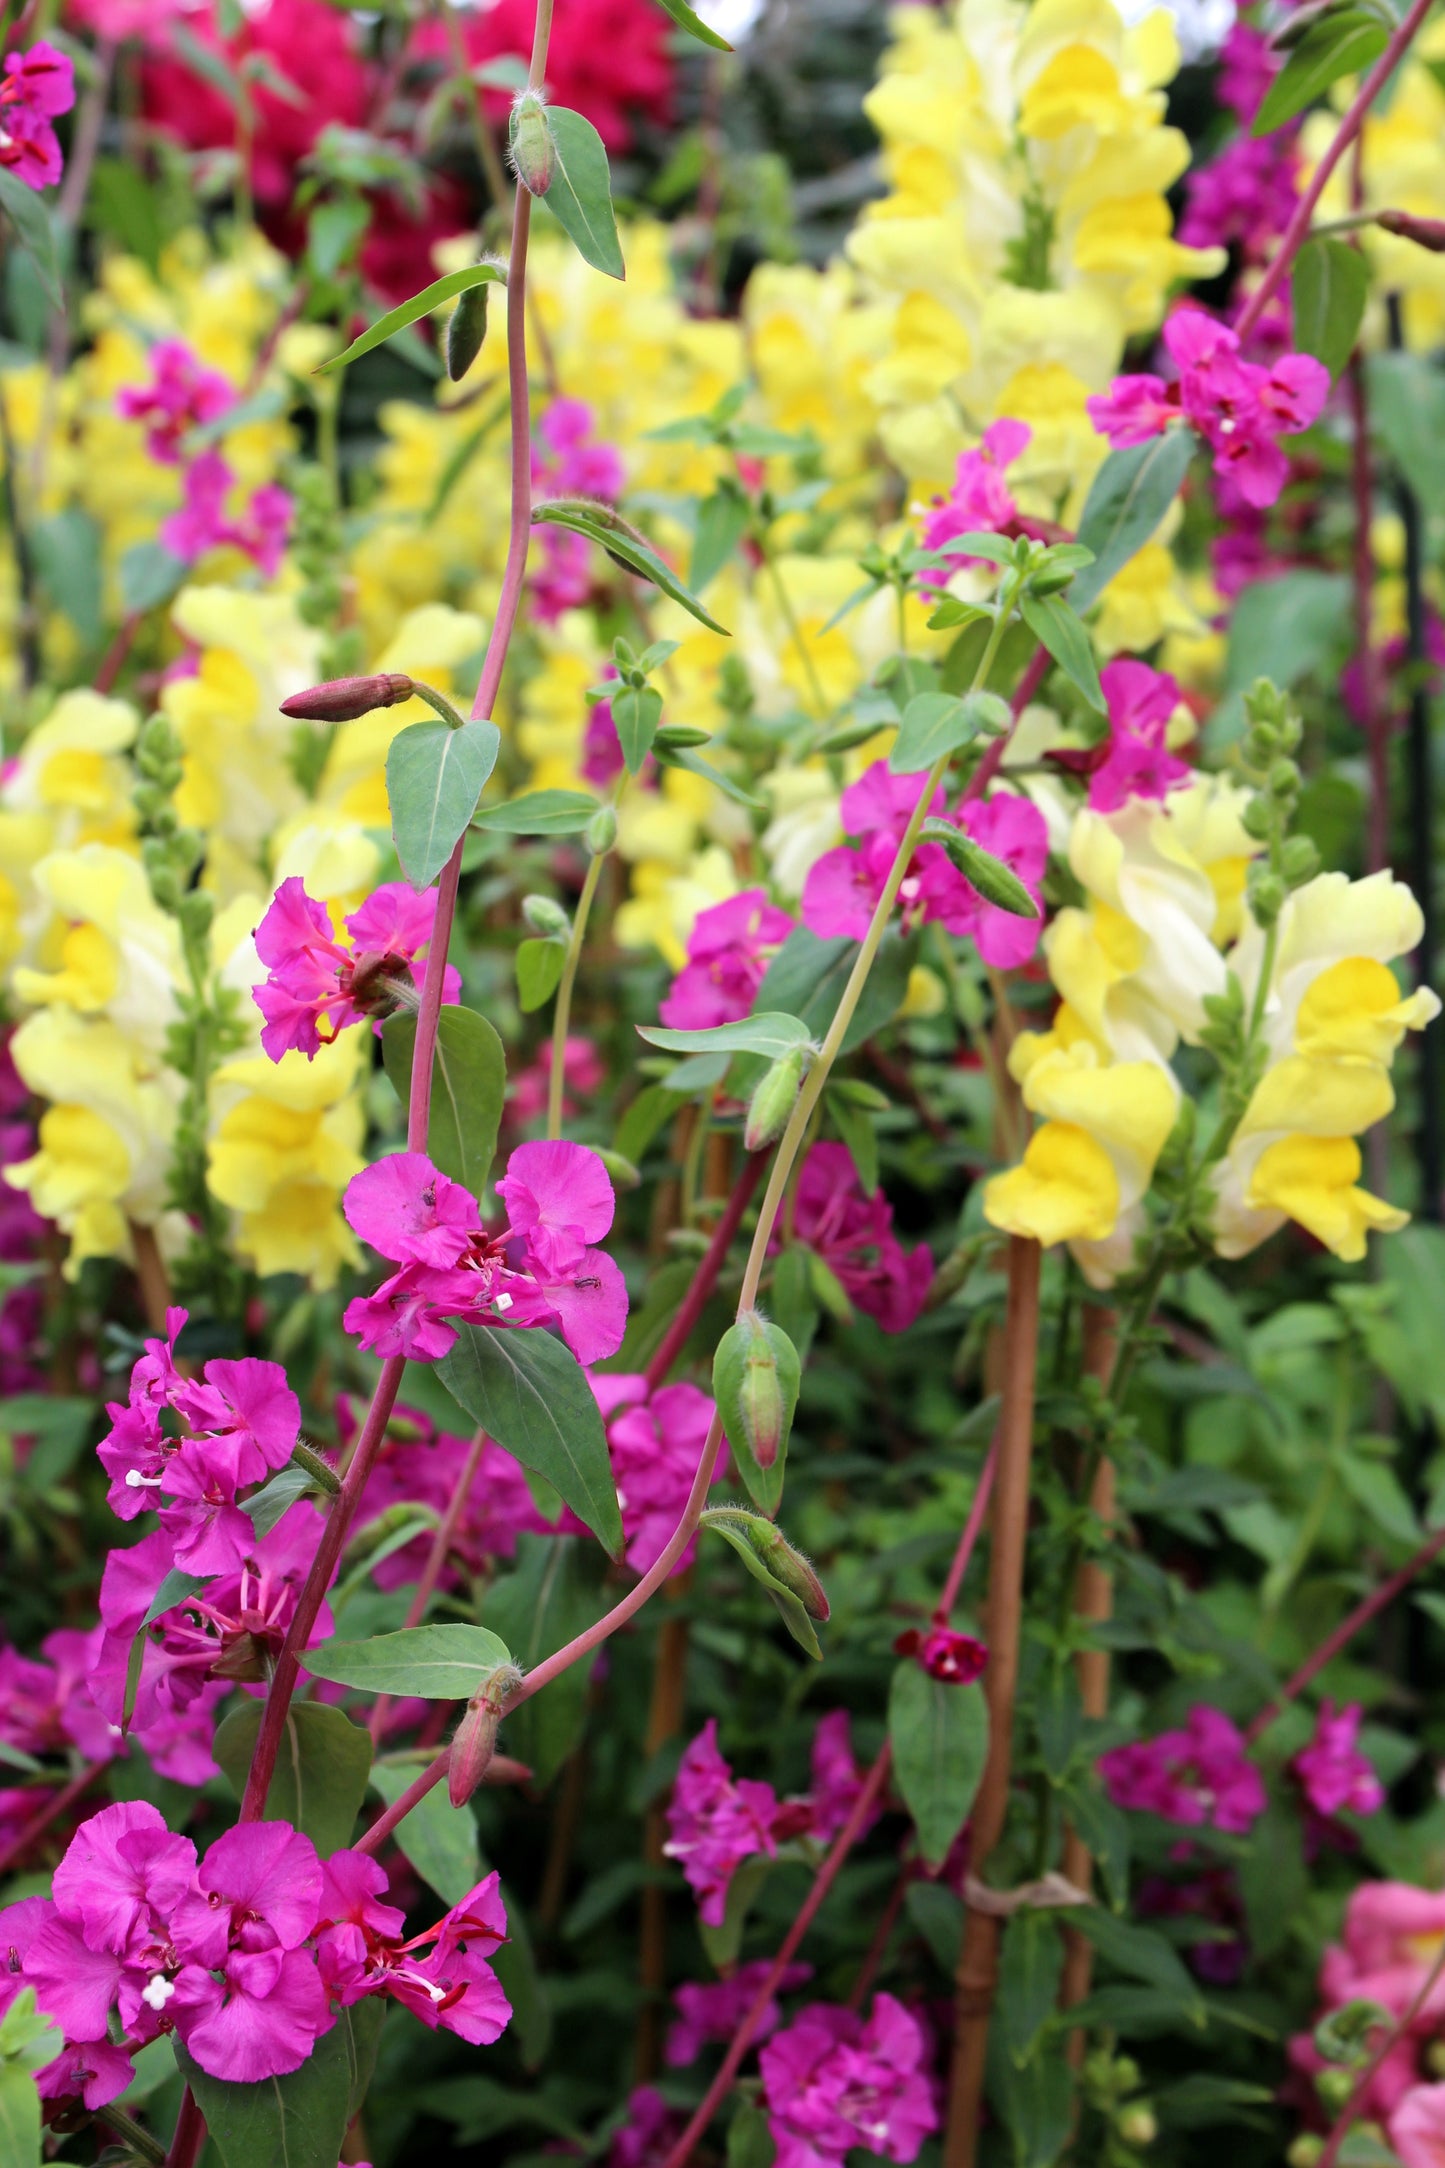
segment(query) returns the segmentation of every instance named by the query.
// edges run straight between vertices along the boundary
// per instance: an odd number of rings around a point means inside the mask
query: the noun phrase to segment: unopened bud
[[[1253,840],[1262,841],[1267,839],[1275,824],[1276,815],[1268,799],[1261,795],[1256,795],[1247,802],[1242,811],[1240,818],[1245,831]]]
[[[373,711],[401,703],[413,695],[414,685],[411,678],[400,673],[384,673],[332,680],[292,695],[281,702],[281,712],[294,719],[327,723],[340,723],[357,719]]]
[[[1301,780],[1301,772],[1296,762],[1285,755],[1273,761],[1268,774],[1268,787],[1275,798],[1286,799],[1298,791]]]
[[[1314,878],[1320,867],[1320,853],[1312,839],[1306,836],[1293,836],[1284,842],[1281,852],[1281,871],[1288,886],[1293,889]]]
[[[1355,2078],[1350,2070],[1335,2065],[1327,2067],[1316,2074],[1316,2089],[1321,2105],[1333,2117],[1343,2109],[1354,2091]]]
[[[1376,222],[1381,230],[1412,242],[1431,252],[1445,254],[1445,220],[1420,216],[1396,209],[1387,209],[1376,214]]]
[[[518,97],[512,112],[510,143],[512,163],[519,180],[533,197],[545,196],[550,187],[555,173],[556,147],[543,101],[535,91],[529,89]]]
[[[1155,2113],[1146,2103],[1136,2103],[1123,2109],[1118,2118],[1117,2129],[1120,2140],[1132,2147],[1148,2147],[1158,2135],[1158,2125]]]
[[[1021,918],[1037,919],[1040,915],[1039,906],[1027,888],[1004,862],[985,850],[962,828],[945,819],[934,817],[924,821],[921,840],[940,845],[970,885],[985,902]]]
[[[604,856],[611,851],[615,844],[618,832],[618,817],[614,808],[609,805],[600,807],[590,820],[585,832],[585,841],[589,853],[595,857]]]
[[[799,1600],[808,1616],[819,1622],[826,1622],[830,1615],[830,1605],[822,1585],[810,1562],[790,1544],[775,1524],[759,1516],[749,1515],[748,1539],[755,1553],[773,1577]]]
[[[1283,881],[1274,873],[1265,873],[1249,885],[1248,898],[1254,918],[1261,927],[1267,928],[1277,921],[1286,899],[1287,892]]]
[[[448,1760],[448,1795],[453,1808],[465,1805],[483,1779],[494,1752],[498,1728],[508,1700],[521,1682],[521,1672],[513,1665],[500,1666],[485,1679],[472,1699],[453,1737]]]
[[[1325,2139],[1311,2133],[1304,2133],[1294,2139],[1285,2156],[1289,2168],[1315,2168],[1323,2152]]]
[[[522,898],[521,913],[526,924],[536,933],[545,937],[566,937],[571,931],[570,921],[566,912],[554,899],[537,893],[532,893]]]
[[[736,1324],[742,1365],[737,1388],[737,1409],[747,1447],[761,1468],[770,1468],[776,1461],[785,1426],[786,1409],[777,1353],[765,1321],[754,1311],[745,1314]]]
[[[655,743],[665,750],[683,750],[697,748],[710,742],[712,734],[700,728],[679,724],[669,724],[661,727],[656,734]]]
[[[615,1189],[635,1189],[640,1186],[642,1177],[636,1165],[622,1154],[609,1148],[594,1145],[590,1148],[602,1162]]]
[[[449,377],[454,383],[464,378],[481,349],[486,335],[488,316],[489,282],[483,282],[462,291],[447,327],[446,346],[446,364]]]
[[[745,1148],[750,1154],[760,1151],[780,1137],[797,1102],[805,1070],[807,1049],[800,1046],[791,1049],[768,1069],[756,1088],[749,1106],[744,1135]]]

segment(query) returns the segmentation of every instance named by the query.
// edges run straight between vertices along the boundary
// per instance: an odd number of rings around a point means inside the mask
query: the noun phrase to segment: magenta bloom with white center
[[[349,946],[335,938],[326,905],[308,896],[300,876],[283,880],[255,933],[257,954],[270,975],[253,989],[253,998],[266,1020],[261,1036],[263,1049],[273,1061],[294,1048],[313,1060],[320,1047],[334,1042],[341,1030],[368,1017],[379,1022],[421,985],[424,974],[419,959],[430,943],[435,918],[436,890],[416,891],[404,882],[386,884],[345,920]],[[449,964],[444,975],[443,1000],[454,1003],[460,996],[460,974]]]
[[[892,1208],[881,1190],[865,1196],[847,1146],[826,1140],[812,1146],[797,1179],[792,1235],[795,1241],[818,1252],[855,1306],[876,1319],[886,1333],[905,1331],[920,1312],[933,1276],[932,1256],[926,1243],[905,1252],[894,1233]],[[782,1247],[781,1237],[775,1235],[769,1251]]]
[[[1267,1796],[1261,1775],[1247,1759],[1244,1741],[1236,1725],[1220,1710],[1197,1704],[1190,1712],[1187,1726],[1147,1741],[1114,1749],[1099,1758],[1099,1772],[1113,1804],[1155,1814],[1166,1820],[1192,1826],[1210,1825],[1233,1834],[1245,1834],[1266,1808]]]
[[[1321,1703],[1313,1739],[1293,1758],[1290,1767],[1312,1809],[1328,1820],[1343,1811],[1365,1816],[1377,1812],[1385,1801],[1384,1788],[1367,1758],[1358,1748],[1357,1741],[1363,1713],[1360,1703],[1338,1710],[1328,1698]]]
[[[927,2043],[919,2022],[891,1995],[878,1994],[866,2023],[856,2013],[828,2004],[811,2005],[764,2047],[760,2056],[764,2102],[776,2148],[776,2168],[834,2168],[856,2147],[899,2163],[912,2163],[939,2120],[927,2071]]]
[[[677,1860],[699,1901],[699,1915],[704,1925],[721,1925],[732,1875],[745,1859],[761,1852],[771,1855],[777,1850],[771,1829],[779,1804],[771,1785],[747,1779],[735,1780],[717,1745],[716,1720],[711,1718],[683,1754],[667,1813],[669,1836],[663,1848],[665,1856]]]

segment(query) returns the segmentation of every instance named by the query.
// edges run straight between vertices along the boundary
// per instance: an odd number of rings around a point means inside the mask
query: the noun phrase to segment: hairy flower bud
[[[759,1152],[780,1137],[796,1105],[806,1065],[804,1047],[795,1047],[772,1065],[757,1085],[749,1106],[744,1136],[745,1147],[749,1153]]]
[[[486,1677],[473,1697],[454,1735],[448,1759],[448,1796],[453,1807],[462,1807],[481,1783],[494,1754],[498,1728],[509,1699],[521,1682],[522,1674],[514,1665],[502,1665]]]
[[[486,335],[488,316],[489,283],[483,282],[462,291],[448,324],[446,340],[446,365],[449,378],[454,382],[461,381],[481,350]]]
[[[570,921],[566,912],[555,900],[539,893],[530,893],[522,899],[521,912],[524,921],[532,931],[544,937],[565,938],[571,931]]]
[[[742,1367],[737,1393],[737,1405],[746,1443],[760,1467],[769,1468],[776,1461],[784,1427],[786,1410],[777,1353],[762,1317],[750,1311],[737,1321],[742,1343]]]
[[[679,724],[669,724],[661,727],[656,734],[655,744],[664,750],[691,749],[710,743],[712,733],[697,727]]]
[[[963,829],[942,818],[932,817],[924,821],[921,840],[941,846],[969,884],[984,901],[1015,916],[1036,919],[1040,916],[1039,908],[1029,891],[1008,866],[983,848]]]
[[[376,710],[398,704],[411,697],[415,685],[410,677],[396,672],[335,679],[292,695],[281,702],[281,712],[294,719],[327,723],[340,723],[357,719]]]
[[[594,856],[604,856],[614,848],[618,832],[618,817],[614,808],[609,805],[600,807],[590,820],[585,832],[585,840],[588,851]]]
[[[556,148],[543,100],[534,90],[527,90],[519,96],[513,108],[510,139],[511,159],[519,180],[533,197],[545,196],[555,174]]]
[[[810,1618],[825,1623],[831,1614],[826,1593],[810,1562],[790,1544],[775,1524],[756,1515],[747,1515],[747,1537],[752,1549],[773,1578],[797,1598]]]

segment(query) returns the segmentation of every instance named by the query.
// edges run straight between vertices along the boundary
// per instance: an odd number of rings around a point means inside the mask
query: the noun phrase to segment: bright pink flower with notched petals
[[[741,1965],[726,1978],[714,1982],[682,1985],[672,1996],[678,2014],[667,2034],[664,2058],[670,2067],[683,2067],[695,2061],[706,2045],[730,2041],[772,1969],[770,1960],[760,1959]],[[812,1977],[812,1967],[802,1962],[787,1965],[777,1985],[778,1994],[790,1992]],[[757,2043],[767,2038],[781,2022],[781,2010],[777,2000],[768,2001],[752,2035]]]
[[[14,173],[19,180],[37,190],[59,181],[63,170],[63,158],[52,122],[74,105],[73,64],[68,57],[42,39],[25,51],[8,53],[0,80],[0,166]]]
[[[1190,1826],[1210,1825],[1233,1834],[1245,1834],[1266,1808],[1267,1797],[1262,1777],[1246,1757],[1245,1743],[1237,1727],[1221,1710],[1196,1704],[1185,1728],[1165,1733],[1152,1740],[1114,1749],[1100,1758],[1098,1768],[1109,1797],[1115,1805],[1156,1814],[1163,1819]]]
[[[867,2021],[845,2008],[823,2004],[810,2006],[763,2048],[760,2058],[764,2103],[776,2148],[775,2168],[837,2168],[856,2147],[899,2163],[912,2162],[939,2121],[927,2069],[927,2042],[920,2023],[892,1996],[879,1993]]]
[[[768,903],[765,890],[754,887],[699,913],[687,941],[687,961],[659,1008],[660,1020],[670,1029],[704,1029],[746,1018],[750,1013],[769,958],[795,929],[789,913]]]
[[[1133,658],[1117,658],[1099,674],[1109,721],[1109,735],[1102,743],[1086,750],[1056,749],[1046,756],[1055,766],[1088,779],[1089,805],[1095,811],[1112,813],[1134,798],[1162,800],[1171,789],[1190,780],[1191,768],[1168,749],[1168,731],[1182,698],[1175,678]]]
[[[488,1959],[506,1939],[506,1916],[495,1871],[478,1884],[432,1928],[404,1941],[404,1914],[382,1901],[388,1879],[374,1859],[345,1849],[332,1855],[325,1864],[317,1956],[329,1990],[346,2007],[377,1992],[400,2002],[432,2029],[445,2029],[474,2045],[494,2043],[510,2020],[511,2006]]]
[[[1033,440],[1030,425],[1005,416],[987,427],[979,444],[958,456],[953,487],[947,497],[935,497],[921,529],[923,547],[934,552],[965,533],[1007,533],[1019,518],[1018,507],[1003,474]],[[925,576],[924,586],[935,590],[945,585],[949,574],[938,568]],[[975,556],[950,552],[952,565],[959,568],[987,562]]]
[[[238,394],[225,375],[203,364],[186,342],[174,338],[158,341],[149,352],[153,380],[146,385],[124,386],[116,393],[115,408],[121,418],[146,422],[146,448],[152,458],[165,465],[180,465],[184,463],[183,441],[190,431],[216,419],[238,403]]]
[[[311,1059],[350,1025],[369,1017],[378,1022],[402,1001],[401,989],[420,989],[423,973],[418,960],[431,941],[437,900],[435,889],[417,892],[404,882],[385,884],[345,920],[350,946],[336,940],[326,905],[308,896],[300,876],[283,880],[255,933],[257,954],[270,975],[253,989],[253,998],[266,1021],[261,1035],[263,1049],[274,1062],[294,1048]],[[455,1002],[460,996],[460,976],[449,964],[444,977],[443,1002]]]
[[[649,1394],[643,1375],[613,1373],[589,1378],[606,1420],[609,1452],[623,1520],[626,1564],[640,1576],[654,1565],[678,1525],[698,1467],[716,1405],[709,1396],[687,1381],[664,1386]],[[674,1575],[686,1571],[697,1553],[695,1537],[673,1566]],[[725,1454],[714,1474],[714,1484],[725,1479],[727,1466]]]

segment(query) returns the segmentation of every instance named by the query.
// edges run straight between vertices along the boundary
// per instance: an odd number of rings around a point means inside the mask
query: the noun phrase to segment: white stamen
[[[138,1470],[132,1469],[126,1472],[125,1483],[127,1488],[150,1487],[162,1487],[162,1477],[146,1477]]]
[[[494,1307],[498,1310],[504,1312],[512,1308],[514,1298],[502,1291],[495,1296]]]
[[[152,1975],[146,1986],[142,1991],[141,1999],[154,2011],[158,2013],[164,2010],[166,2004],[176,1991],[174,1983],[167,1979],[163,1973],[157,1973]]]

